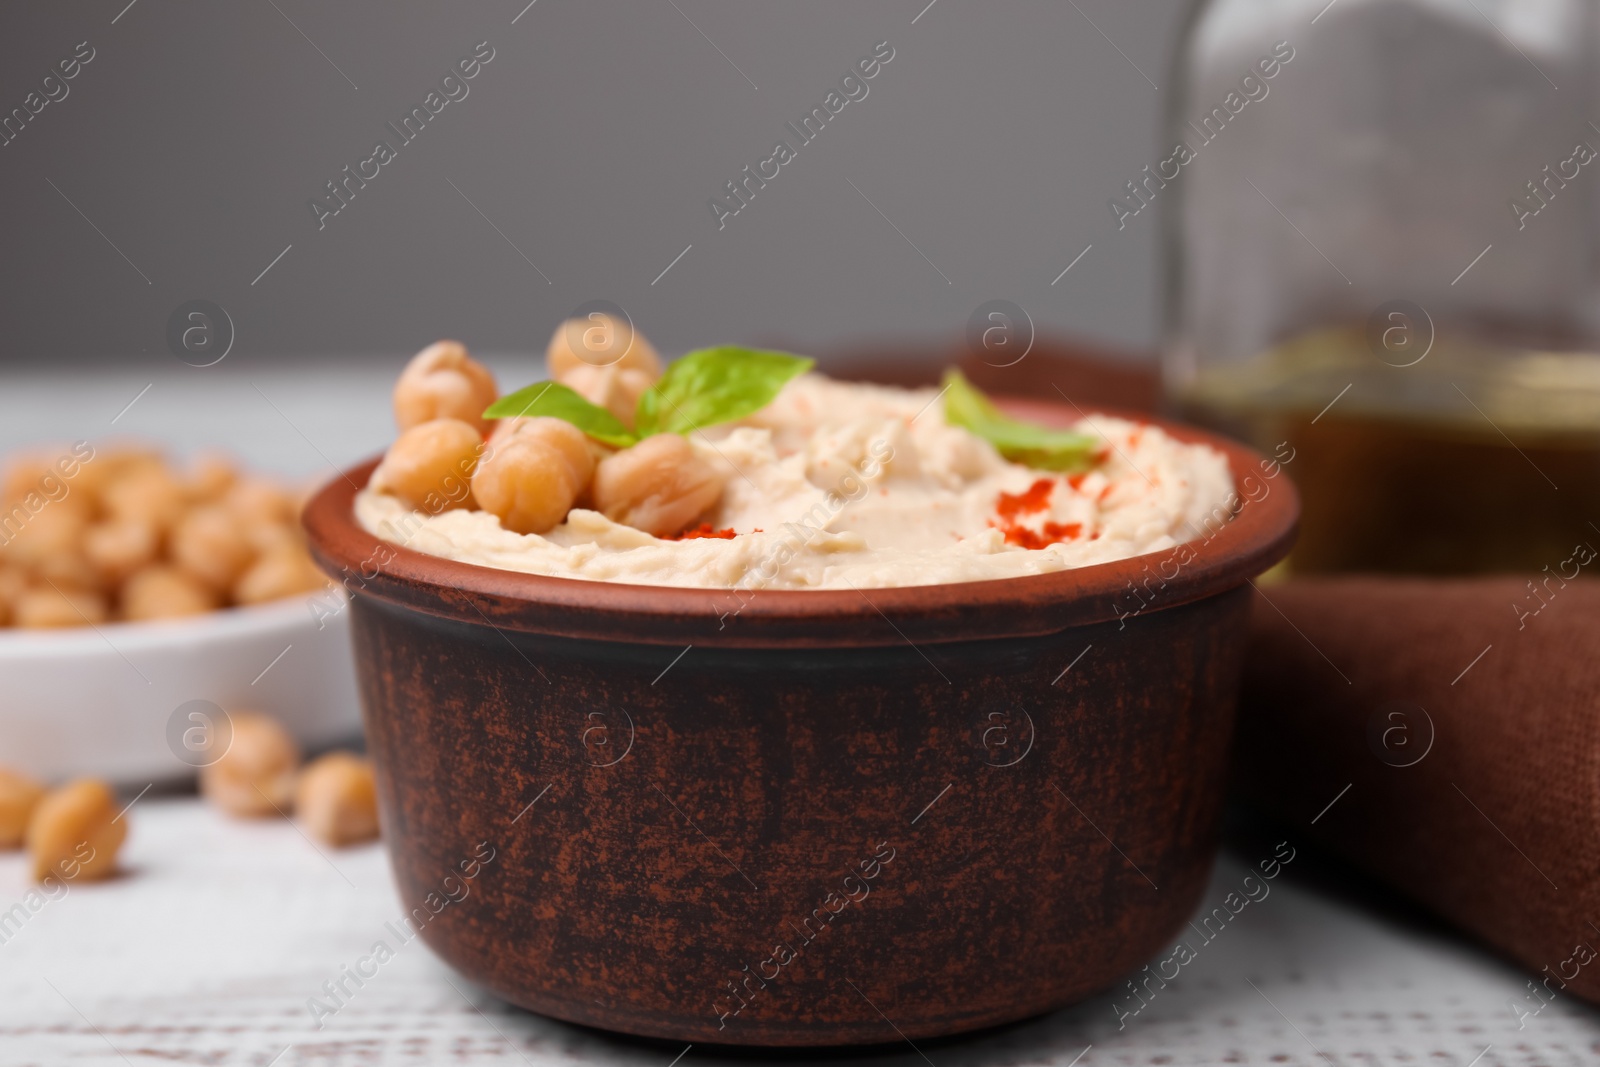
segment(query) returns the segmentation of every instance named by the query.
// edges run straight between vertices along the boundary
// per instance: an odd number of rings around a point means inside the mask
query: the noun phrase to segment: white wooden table
[[[0,930],[0,1061],[5,1067],[161,1063],[227,1065],[616,1064],[669,1067],[684,1047],[617,1038],[551,1021],[507,1006],[453,974],[419,942],[411,942],[318,1031],[306,1003],[324,982],[361,956],[401,912],[381,845],[323,854],[287,823],[229,821],[195,799],[146,797],[133,808],[123,876],[106,883],[79,886]],[[1600,1012],[1559,998],[1519,1029],[1507,1002],[1521,999],[1525,976],[1461,942],[1397,926],[1322,895],[1284,874],[1262,902],[1251,905],[1120,1032],[1111,994],[1028,1023],[973,1038],[859,1054],[903,1067],[989,1067],[997,1065],[1311,1064],[1552,1067],[1600,1061]],[[23,898],[29,884],[21,855],[0,854],[0,910]],[[1240,863],[1224,858],[1205,900],[1209,910],[1248,872]],[[755,1062],[762,1057],[694,1047],[679,1064]],[[841,1058],[803,1055],[787,1059],[797,1065]]]

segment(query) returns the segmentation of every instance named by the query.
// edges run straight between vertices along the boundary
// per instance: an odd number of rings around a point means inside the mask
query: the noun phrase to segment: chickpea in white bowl
[[[39,450],[11,458],[0,481],[0,626],[43,629],[179,618],[233,606],[266,603],[319,589],[326,583],[309,559],[298,523],[299,499],[286,488],[212,456],[180,468],[154,450],[135,446],[98,447],[82,441],[58,450]]]

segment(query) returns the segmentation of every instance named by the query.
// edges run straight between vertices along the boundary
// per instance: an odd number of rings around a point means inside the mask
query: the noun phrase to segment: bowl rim
[[[91,654],[138,653],[175,647],[197,647],[297,628],[301,622],[314,625],[339,612],[346,598],[335,588],[294,595],[256,604],[230,606],[194,615],[165,619],[107,622],[52,629],[0,628],[0,665],[58,657],[83,657]],[[339,599],[335,602],[327,600],[330,595]]]
[[[1209,538],[1138,556],[1045,574],[932,585],[836,590],[756,590],[743,600],[733,590],[632,584],[495,569],[434,556],[379,539],[357,523],[352,502],[382,457],[373,457],[331,479],[311,498],[302,515],[314,560],[353,596],[495,630],[623,643],[736,648],[851,648],[1041,636],[1181,606],[1243,585],[1286,555],[1298,530],[1299,496],[1279,463],[1227,437],[1152,415],[1095,404],[1093,412],[1155,425],[1184,443],[1205,443],[1226,455],[1239,501],[1234,517]],[[1075,405],[1012,397],[994,398],[1008,413],[1048,424],[1067,425],[1084,416]],[[1247,479],[1265,487],[1258,498],[1246,490]]]

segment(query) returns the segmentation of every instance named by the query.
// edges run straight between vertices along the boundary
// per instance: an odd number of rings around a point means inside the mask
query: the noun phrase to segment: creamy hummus
[[[969,430],[945,424],[937,389],[909,390],[844,383],[809,374],[788,384],[770,406],[741,421],[692,434],[693,449],[725,477],[724,495],[697,536],[665,541],[579,506],[546,535],[511,533],[486,511],[454,510],[431,516],[414,511],[394,497],[365,489],[356,499],[357,520],[372,534],[422,552],[487,567],[601,581],[729,589],[840,589],[939,584],[1045,573],[1156,552],[1195,537],[1229,511],[1234,488],[1225,456],[1208,446],[1180,443],[1155,426],[1099,415],[1086,416],[1073,428],[1101,439],[1100,462],[1085,475],[1054,474],[1009,462]]]

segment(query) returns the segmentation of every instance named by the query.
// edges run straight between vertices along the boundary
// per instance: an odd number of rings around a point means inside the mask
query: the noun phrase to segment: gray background
[[[596,297],[619,302],[667,353],[720,341],[768,342],[819,352],[877,341],[950,340],[982,301],[1004,297],[1024,307],[1044,332],[1146,346],[1156,339],[1155,220],[1147,213],[1118,233],[1106,201],[1154,155],[1180,0],[973,3],[969,0],[775,3],[692,0],[598,3],[552,0],[441,4],[256,0],[233,4],[101,0],[74,5],[8,4],[0,16],[0,111],[10,112],[82,40],[97,56],[0,156],[6,244],[0,264],[6,367],[35,369],[168,363],[165,320],[186,299],[209,298],[229,310],[238,336],[228,363],[259,367],[292,355],[407,354],[437,336],[458,336],[477,351],[540,351],[558,318]],[[344,211],[319,231],[306,202],[345,165],[358,161],[455,63],[486,39],[496,58]],[[862,101],[852,103],[720,233],[706,199],[760,158],[881,39],[896,49]],[[1051,282],[1089,244],[1094,247],[1056,285]]]

